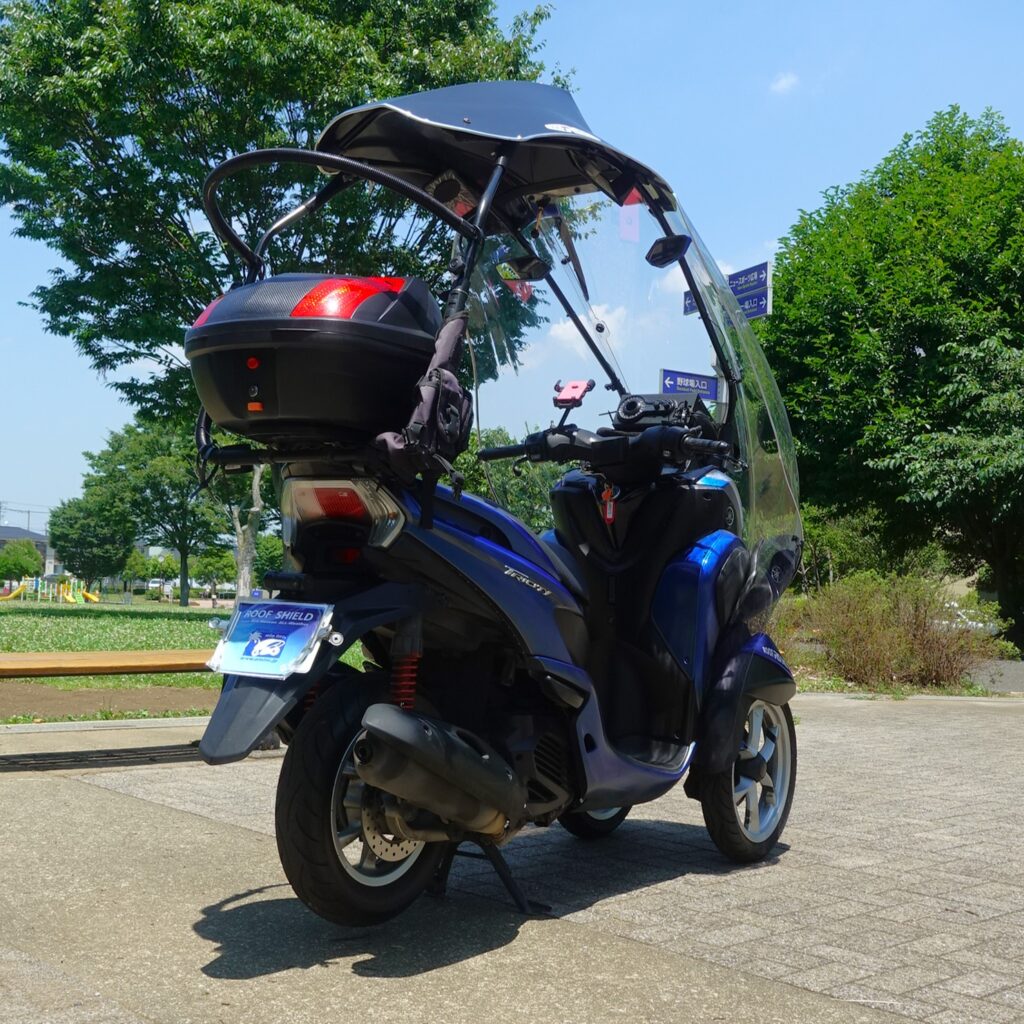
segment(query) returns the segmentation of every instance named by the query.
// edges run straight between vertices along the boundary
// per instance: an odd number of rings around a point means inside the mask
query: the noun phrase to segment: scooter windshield
[[[760,576],[776,598],[795,573],[802,542],[795,451],[782,399],[762,350],[712,258],[681,210],[653,214],[635,189],[621,204],[598,193],[539,199],[534,218],[514,233],[488,238],[474,277],[470,319],[478,425],[483,430],[502,428],[515,439],[552,423],[553,400],[556,382],[592,378],[597,384],[570,421],[593,430],[606,425],[622,394],[672,394],[693,402],[699,397],[725,438],[735,443],[738,458],[724,467],[737,484],[744,508],[743,539],[755,556]],[[645,259],[653,243],[667,235],[684,235],[691,241],[679,260],[657,268]],[[684,316],[684,292],[694,291],[698,314]],[[550,267],[550,276],[543,278],[534,254]]]

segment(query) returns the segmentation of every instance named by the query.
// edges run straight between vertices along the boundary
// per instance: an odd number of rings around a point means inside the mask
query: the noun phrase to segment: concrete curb
[[[205,727],[209,720],[209,716],[196,716],[192,717],[170,717],[166,718],[55,722],[45,723],[0,725],[0,735],[15,733],[32,733],[93,731],[106,730],[176,728],[187,727]]]

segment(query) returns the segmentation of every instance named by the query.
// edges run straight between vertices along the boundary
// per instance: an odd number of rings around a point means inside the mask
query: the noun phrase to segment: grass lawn
[[[33,652],[111,650],[212,649],[216,644],[219,635],[207,625],[212,613],[194,610],[173,611],[168,606],[152,611],[126,607],[0,605],[0,652]],[[33,680],[63,690],[98,689],[128,689],[155,686],[219,689],[221,680],[216,674],[188,673],[50,677]],[[218,609],[219,617],[227,616]]]
[[[227,619],[231,609],[204,610],[171,608],[148,601],[145,609],[122,606],[54,606],[27,604],[0,605],[0,652],[28,652],[114,650],[213,649],[220,635],[207,625],[212,615]],[[223,677],[209,672],[191,672],[0,679],[0,724],[19,724],[43,721],[110,720],[206,714],[215,702]],[[344,662],[361,669],[363,660],[358,646],[345,653]],[[187,697],[179,691],[193,689],[195,695]],[[66,697],[59,697],[52,691],[66,691]],[[93,697],[86,697],[84,691],[94,691]],[[123,692],[146,691],[132,696]]]

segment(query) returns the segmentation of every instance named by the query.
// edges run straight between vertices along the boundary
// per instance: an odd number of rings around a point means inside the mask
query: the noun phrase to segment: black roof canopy
[[[446,172],[454,172],[475,196],[479,196],[501,151],[508,151],[510,162],[494,202],[495,214],[506,224],[520,226],[533,215],[537,199],[600,190],[621,203],[633,188],[640,188],[652,202],[671,208],[676,204],[666,183],[649,168],[609,145],[592,132],[569,93],[556,87],[530,82],[501,81],[460,85],[367,104],[339,115],[323,132],[316,146],[317,151],[338,154],[379,167],[424,190]],[[500,229],[499,224],[487,225],[490,230]]]

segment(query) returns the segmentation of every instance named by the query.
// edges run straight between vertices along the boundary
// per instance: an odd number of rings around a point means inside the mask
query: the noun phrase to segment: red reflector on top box
[[[290,317],[325,317],[349,319],[355,311],[366,299],[383,292],[398,293],[405,283],[405,279],[377,277],[339,278],[323,280],[307,293],[295,306],[290,313]]]

